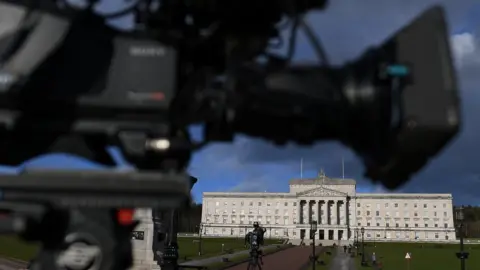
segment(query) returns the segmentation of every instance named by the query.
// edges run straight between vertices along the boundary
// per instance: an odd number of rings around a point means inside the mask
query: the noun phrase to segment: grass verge
[[[365,256],[368,266],[364,267],[361,266],[362,256],[359,254],[355,259],[358,270],[372,268],[372,253],[375,252],[377,261],[382,265],[383,269],[394,270],[424,270],[428,269],[443,270],[459,269],[460,262],[455,253],[459,251],[459,244],[444,244],[440,243],[436,244],[428,243],[366,243],[365,250]],[[466,269],[477,269],[480,264],[480,245],[475,245],[465,245],[465,251],[471,253],[467,261],[466,259]],[[404,259],[407,252],[411,254],[411,260]]]
[[[224,262],[220,261],[206,265],[205,266],[207,270],[223,270],[231,267],[236,265],[244,263],[248,261],[250,257],[251,256],[247,253],[248,254],[240,254],[233,257],[229,258],[228,262]],[[265,256],[291,248],[294,246],[290,245],[282,245],[284,246],[276,247],[269,247],[264,249],[264,256]]]

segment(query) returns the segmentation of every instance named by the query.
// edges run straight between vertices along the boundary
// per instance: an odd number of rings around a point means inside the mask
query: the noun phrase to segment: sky
[[[480,5],[477,0],[438,0],[388,0],[332,0],[327,11],[312,13],[307,16],[307,20],[321,38],[333,64],[340,64],[357,56],[369,46],[380,44],[385,38],[406,24],[414,17],[433,4],[442,4],[446,10],[450,29],[451,45],[455,58],[461,94],[463,125],[461,132],[445,149],[405,185],[394,191],[388,191],[380,186],[371,184],[369,180],[363,177],[364,168],[358,157],[346,147],[334,142],[323,142],[307,147],[299,147],[294,145],[278,148],[267,142],[258,139],[237,135],[233,144],[215,143],[195,153],[188,169],[189,173],[199,179],[193,190],[193,197],[201,202],[202,192],[212,191],[265,192],[288,192],[288,181],[301,175],[301,161],[303,158],[303,177],[314,177],[322,168],[329,177],[342,177],[342,158],[344,161],[345,177],[357,179],[357,192],[410,192],[433,193],[452,193],[456,204],[480,205],[480,165],[477,161],[480,150],[480,144],[476,141],[480,130],[480,91],[476,89],[480,83]],[[17,168],[4,167],[3,172],[14,173],[23,167],[32,167],[101,169],[98,165],[74,157],[58,154],[38,158],[29,161]],[[295,60],[314,60],[314,54],[303,36],[299,35]],[[98,7],[100,11],[112,11],[121,8],[121,0],[103,0]],[[131,18],[125,17],[111,23],[120,28],[127,28],[131,26]],[[116,149],[111,149],[121,168],[128,166]],[[201,138],[201,126],[191,127],[191,133],[194,138]],[[76,2],[81,0],[70,0]]]

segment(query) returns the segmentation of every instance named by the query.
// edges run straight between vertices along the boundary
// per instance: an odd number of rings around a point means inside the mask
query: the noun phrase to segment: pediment
[[[348,195],[347,193],[346,193],[331,189],[322,187],[317,187],[319,188],[316,188],[297,193],[297,196],[308,197],[313,197],[332,196],[340,196],[344,197]]]

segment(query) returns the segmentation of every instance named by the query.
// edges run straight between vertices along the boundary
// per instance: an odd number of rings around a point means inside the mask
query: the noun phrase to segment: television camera
[[[110,168],[115,165],[105,146],[119,146],[125,158],[138,170],[134,172],[103,171],[99,172],[27,170],[19,175],[0,176],[2,208],[13,211],[11,217],[0,221],[1,231],[19,233],[26,241],[40,241],[43,248],[31,269],[127,269],[132,263],[130,234],[136,222],[119,222],[118,208],[135,208],[176,209],[188,206],[190,200],[189,177],[185,172],[192,152],[213,141],[232,141],[236,133],[266,139],[280,146],[290,142],[305,145],[324,140],[338,140],[355,151],[364,161],[367,177],[392,189],[401,185],[419,170],[453,138],[460,128],[460,107],[443,9],[437,6],[426,11],[379,46],[372,47],[356,59],[341,66],[331,66],[320,43],[303,17],[309,11],[325,11],[327,0],[307,1],[280,0],[256,1],[220,1],[138,0],[125,10],[110,14],[99,14],[93,10],[98,1],[91,0],[84,9],[60,0],[0,0],[0,164],[18,165],[29,159],[46,153],[61,152],[79,156]],[[318,64],[291,64],[297,29],[304,29],[319,57]],[[280,39],[285,20],[291,33],[288,53],[284,56],[270,52],[271,40]],[[129,32],[111,28],[106,21],[129,13],[135,15],[135,29]],[[189,125],[199,123],[205,125],[203,142],[193,142],[186,131]],[[84,258],[76,258],[71,246],[83,249]]]

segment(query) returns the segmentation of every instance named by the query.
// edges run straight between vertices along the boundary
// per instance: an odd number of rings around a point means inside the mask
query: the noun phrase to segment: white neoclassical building
[[[229,192],[204,192],[202,214],[203,234],[213,236],[226,236],[237,237],[245,235],[246,231],[251,230],[253,221],[258,221],[262,226],[267,228],[267,237],[290,238],[292,242],[309,241],[310,235],[310,221],[318,221],[318,231],[315,238],[326,242],[331,241],[353,241],[363,226],[365,241],[455,241],[455,232],[453,220],[452,194],[390,193],[386,194],[372,193],[356,193],[356,181],[352,179],[334,179],[326,177],[321,171],[316,179],[301,179],[291,180],[289,184],[290,189],[289,193]]]

